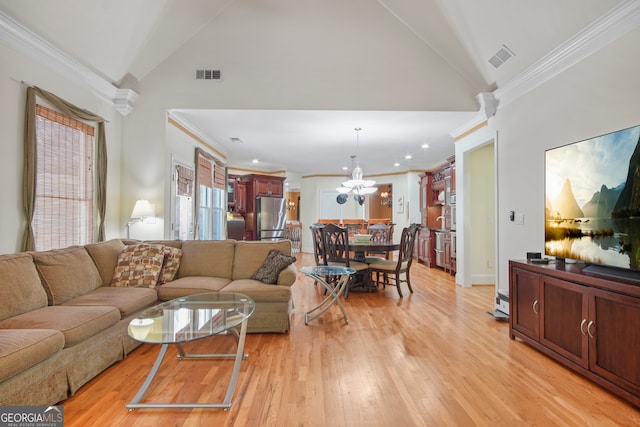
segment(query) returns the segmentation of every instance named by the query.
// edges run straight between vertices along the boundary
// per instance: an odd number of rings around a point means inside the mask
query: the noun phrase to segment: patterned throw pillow
[[[169,282],[173,280],[179,268],[182,256],[182,249],[168,246],[164,246],[164,258],[162,268],[156,285],[161,285],[165,283]]]
[[[277,281],[279,273],[288,266],[296,261],[295,257],[286,254],[276,249],[272,249],[269,253],[263,264],[251,278],[267,284],[275,284]]]
[[[164,246],[159,244],[150,244],[142,243],[139,244],[127,246],[120,252],[112,280],[111,286],[120,287],[144,287],[155,288],[163,264],[164,256]]]

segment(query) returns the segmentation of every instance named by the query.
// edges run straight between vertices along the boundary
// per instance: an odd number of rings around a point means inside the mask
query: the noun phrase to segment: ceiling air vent
[[[221,80],[221,70],[205,69],[201,69],[203,70],[196,70],[196,79],[199,80]]]
[[[488,62],[496,68],[500,67],[503,64],[508,60],[515,55],[511,50],[504,45],[503,44],[496,54],[489,58]]]

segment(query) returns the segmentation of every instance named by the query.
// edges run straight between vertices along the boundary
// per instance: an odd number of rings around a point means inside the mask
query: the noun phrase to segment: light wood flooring
[[[497,321],[486,313],[493,310],[494,286],[458,287],[447,273],[414,264],[411,271],[414,293],[400,299],[394,286],[375,293],[351,293],[345,303],[350,322],[346,325],[337,305],[308,325],[304,325],[304,313],[322,299],[321,289],[301,274],[293,287],[295,306],[289,334],[249,334],[245,346],[249,356],[243,363],[232,406],[229,411],[200,409],[138,409],[130,413],[125,407],[144,380],[159,350],[159,346],[144,345],[86,385],[72,398],[64,402],[65,426],[284,426],[557,426],[640,426],[640,410],[522,343],[509,339],[507,323]],[[171,348],[145,401],[219,401],[223,397],[232,361],[177,361]],[[223,336],[191,343],[187,349],[203,352],[234,351],[234,339]],[[314,264],[312,255],[299,253],[298,267]]]

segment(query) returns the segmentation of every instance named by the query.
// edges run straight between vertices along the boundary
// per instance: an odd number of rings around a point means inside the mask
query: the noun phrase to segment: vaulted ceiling
[[[335,99],[363,98],[371,108],[344,108],[341,101],[329,109],[326,103],[293,108],[264,109],[177,104],[172,114],[197,128],[227,151],[230,166],[269,170],[286,170],[303,174],[336,172],[356,150],[356,127],[362,128],[358,153],[366,173],[388,173],[401,170],[430,168],[454,152],[451,133],[476,117],[480,108],[476,94],[497,92],[557,48],[624,1],[611,0],[348,0],[0,0],[0,10],[115,86],[127,86],[135,90],[177,56],[192,62],[191,68],[214,66],[222,70],[222,85],[242,76],[244,86],[270,85],[270,79],[313,71],[314,84],[307,84],[312,101],[325,92],[330,102],[332,86],[320,76],[336,73],[349,74],[351,80],[336,88],[341,92]],[[242,56],[251,56],[256,73],[228,75]],[[316,155],[319,149],[342,152],[331,168],[320,164]],[[376,83],[379,87],[397,86],[397,99],[369,94]],[[497,68],[488,60],[501,49],[513,56]],[[259,166],[250,163],[254,157],[262,161]],[[231,138],[241,138],[241,144],[231,142]],[[413,155],[413,161],[404,160],[405,155]],[[365,81],[367,90],[358,86]]]

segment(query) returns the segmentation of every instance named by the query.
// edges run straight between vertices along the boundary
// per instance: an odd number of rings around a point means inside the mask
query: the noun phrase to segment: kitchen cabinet
[[[247,199],[246,184],[242,182],[237,182],[235,188],[235,212],[242,213],[246,213]]]
[[[445,271],[449,270],[449,273],[452,273],[452,266],[451,257],[452,253],[451,249],[451,233],[445,231],[443,241],[444,239],[443,251],[444,249],[444,263],[443,267]]]
[[[257,225],[256,202],[256,197],[270,197],[281,198],[284,194],[284,177],[255,174],[242,175],[238,178],[237,193],[244,192],[244,198],[245,202],[243,213],[245,219],[246,227],[245,240],[257,240],[257,236],[256,229]]]
[[[284,192],[283,189],[283,178],[275,177],[266,177],[262,176],[254,175],[255,194],[254,197],[283,197]]]
[[[572,265],[561,263],[554,265],[540,265],[510,260],[509,294],[510,298],[510,335],[512,339],[519,338],[533,347],[634,404],[640,407],[640,295],[640,285],[631,282],[617,281],[583,272],[584,265]]]
[[[229,212],[244,213],[246,212],[246,184],[240,180],[238,176],[234,175],[229,175],[227,185],[227,209]]]
[[[414,252],[414,256],[418,261],[422,263],[428,267],[432,267],[432,255],[433,250],[431,246],[431,231],[427,228],[420,228],[418,231],[416,243]]]
[[[436,169],[420,175],[420,211],[421,227],[416,244],[417,248],[417,260],[430,267],[437,266],[455,275],[456,267],[456,258],[455,241],[451,233],[455,228],[452,218],[455,199],[455,178],[453,177],[455,158],[450,156],[445,164]]]

